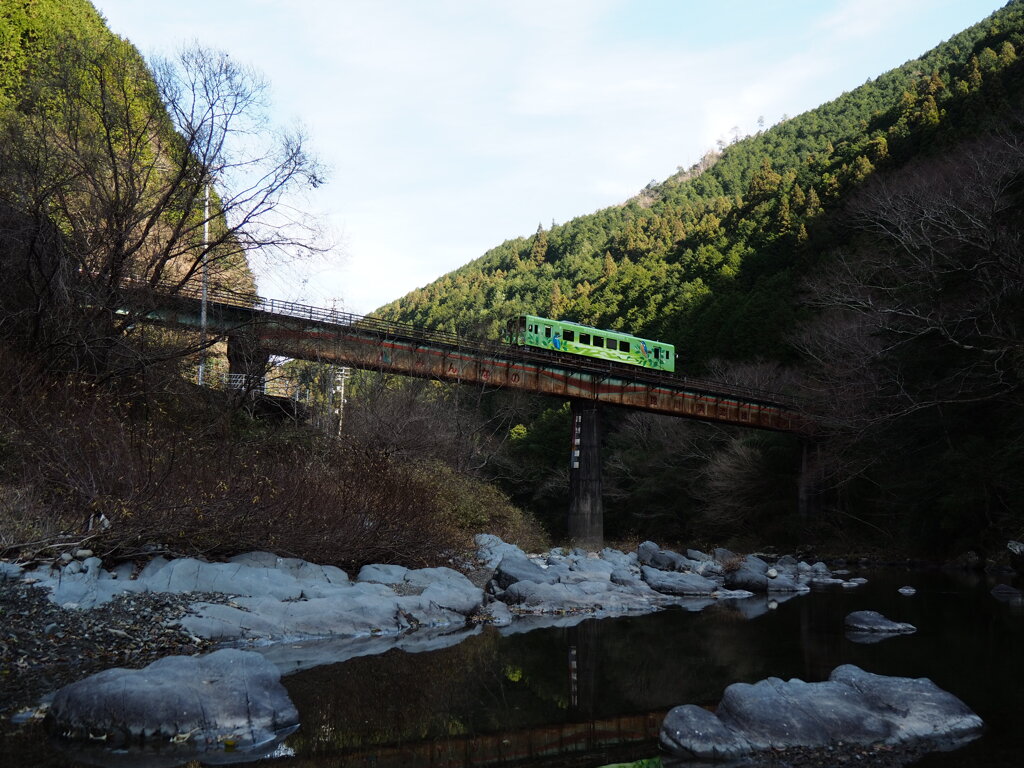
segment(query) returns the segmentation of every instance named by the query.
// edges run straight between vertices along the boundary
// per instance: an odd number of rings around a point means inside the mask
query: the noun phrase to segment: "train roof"
[[[628,332],[612,329],[604,329],[571,320],[556,320],[541,316],[525,314],[521,317],[537,320],[575,326],[581,328],[602,333],[611,333],[637,339],[646,342],[663,346],[674,350],[674,345],[667,342],[659,341],[637,336]]]

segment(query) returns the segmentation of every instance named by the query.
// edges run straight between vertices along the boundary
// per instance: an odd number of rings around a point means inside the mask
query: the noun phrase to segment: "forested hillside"
[[[1017,2],[922,56],[822,106],[706,156],[699,164],[643,191],[631,201],[502,244],[471,263],[382,308],[379,314],[427,326],[496,337],[501,319],[526,311],[671,340],[698,369],[711,357],[749,358],[780,355],[784,331],[793,325],[793,294],[808,261],[830,244],[829,220],[821,215],[836,208],[844,195],[876,170],[899,166],[922,152],[938,153],[961,137],[1000,123],[1021,87],[1017,52],[1024,54],[1024,6]]]
[[[1024,370],[1021,229],[1024,162],[1024,2],[1016,1],[920,57],[818,108],[710,153],[698,164],[646,189],[626,203],[501,244],[480,258],[381,309],[381,315],[431,327],[497,338],[502,319],[521,313],[541,314],[668,340],[677,346],[682,372],[723,376],[800,394],[815,427],[806,461],[815,480],[820,511],[811,521],[794,518],[793,502],[801,445],[777,436],[734,433],[622,413],[609,413],[605,464],[611,529],[697,536],[751,534],[791,540],[876,541],[936,552],[992,550],[1004,536],[1024,534],[1024,490],[1017,470],[1024,456],[1020,378]],[[510,450],[522,460],[542,454],[556,462],[561,447],[543,450],[565,424],[557,409],[523,425]],[[562,501],[514,483],[525,503],[556,506]]]

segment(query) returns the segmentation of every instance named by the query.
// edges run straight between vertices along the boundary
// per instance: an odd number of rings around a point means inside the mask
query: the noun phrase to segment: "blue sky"
[[[328,183],[299,204],[321,216],[337,245],[328,257],[283,268],[261,265],[258,276],[261,294],[366,313],[468,262],[503,241],[625,201],[647,184],[693,164],[719,140],[754,132],[760,116],[768,126],[819,105],[920,54],[1003,6],[1003,0],[406,0],[93,0],[113,31],[133,41],[144,54],[168,54],[196,39],[260,70],[270,82],[277,122],[304,125],[316,153],[330,169]]]

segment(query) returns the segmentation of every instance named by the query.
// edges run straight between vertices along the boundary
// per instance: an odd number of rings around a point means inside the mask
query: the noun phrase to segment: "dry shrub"
[[[722,563],[723,572],[728,573],[732,573],[738,571],[742,566],[746,558],[744,555],[739,554],[735,554],[727,559]]]
[[[32,549],[44,546],[51,542],[60,541],[62,532],[67,528],[66,522],[54,517],[40,502],[33,488],[13,485],[0,485],[0,555],[14,548],[25,549]]]
[[[88,447],[63,465],[75,484],[66,483],[55,503],[84,505],[93,521],[101,514],[108,527],[97,533],[91,547],[108,557],[126,558],[152,552],[220,558],[251,550],[265,550],[352,569],[373,561],[415,566],[439,564],[443,554],[456,546],[457,538],[430,485],[387,457],[341,447],[313,458],[305,450],[211,441],[206,443],[176,434],[151,434],[143,445],[105,441],[101,448],[88,436],[79,436]],[[88,458],[103,449],[105,460],[97,464]]]
[[[69,546],[67,532],[106,559],[128,559],[157,553],[223,558],[245,551],[264,550],[352,569],[373,561],[417,567],[442,564],[470,546],[473,532],[488,531],[530,547],[538,541],[537,526],[494,488],[442,466],[423,467],[356,444],[326,439],[309,431],[257,423],[236,412],[233,426],[226,429],[223,410],[214,419],[195,397],[140,401],[79,381],[39,381],[0,413],[19,443],[5,446],[1,478],[17,489],[22,509],[33,509],[37,528],[13,525],[10,514],[1,519],[3,553],[31,557],[51,546]]]
[[[528,551],[542,551],[550,546],[542,526],[532,515],[513,504],[508,497],[495,486],[475,477],[458,473],[450,467],[439,462],[431,462],[421,466],[417,473],[430,484],[439,503],[446,511],[450,522],[463,538],[464,548],[469,549],[472,545],[472,537],[478,533],[491,533]]]

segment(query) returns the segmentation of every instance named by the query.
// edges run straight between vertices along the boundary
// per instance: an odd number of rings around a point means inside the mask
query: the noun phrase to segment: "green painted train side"
[[[541,348],[669,372],[675,372],[675,350],[672,344],[645,339],[621,332],[599,329],[571,322],[553,320],[537,316],[525,315],[508,321],[507,338],[510,343]]]

